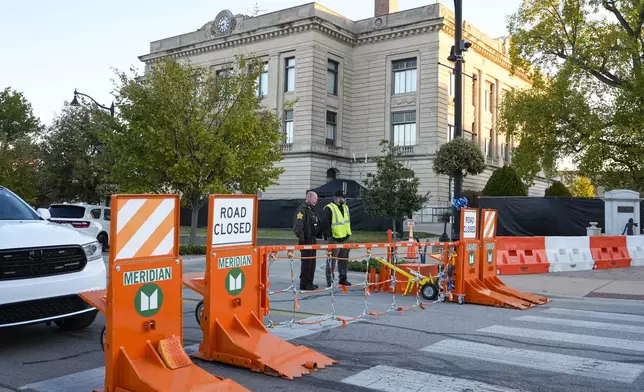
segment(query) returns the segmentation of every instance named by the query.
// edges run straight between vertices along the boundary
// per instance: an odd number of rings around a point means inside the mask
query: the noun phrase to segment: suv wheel
[[[107,250],[109,246],[107,234],[105,233],[100,233],[97,237],[98,242],[102,245],[102,250],[105,251]]]
[[[94,310],[89,312],[83,313],[79,315],[62,319],[56,320],[54,322],[61,330],[66,331],[72,331],[84,329],[90,326],[94,321],[97,315],[98,311]]]

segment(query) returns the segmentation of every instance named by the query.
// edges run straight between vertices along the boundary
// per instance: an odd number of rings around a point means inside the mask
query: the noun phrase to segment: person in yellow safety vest
[[[346,243],[352,235],[349,208],[346,204],[346,199],[343,191],[337,191],[334,196],[334,200],[323,208],[324,213],[322,219],[325,238],[330,243]],[[347,280],[347,276],[349,249],[332,249],[332,258],[327,261],[326,272],[327,287],[330,287],[333,281],[336,264],[337,261],[339,279],[339,285],[351,286],[351,283]]]

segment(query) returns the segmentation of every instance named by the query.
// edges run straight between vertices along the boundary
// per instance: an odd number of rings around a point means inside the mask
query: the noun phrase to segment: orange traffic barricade
[[[455,278],[454,294],[451,301],[457,300],[461,305],[463,302],[520,309],[527,309],[533,306],[533,304],[524,300],[499,293],[490,289],[480,280],[479,267],[479,262],[481,250],[481,244],[478,238],[478,209],[468,208],[463,208],[461,212],[461,238],[458,245],[456,268],[454,272]]]
[[[594,269],[602,269],[623,268],[630,267],[631,263],[631,258],[628,252],[626,237],[624,236],[590,236],[590,249],[594,262]]]
[[[497,273],[500,275],[535,274],[548,273],[550,267],[545,248],[545,237],[497,237]]]
[[[106,331],[104,339],[105,363],[105,392],[215,391],[248,391],[237,383],[214,376],[194,365],[183,349],[182,314],[182,261],[179,257],[179,197],[175,195],[114,195],[111,201],[112,210],[117,212],[112,215],[108,286],[107,291],[97,291],[81,293],[82,298],[106,315]]]
[[[514,289],[505,285],[497,276],[496,249],[496,220],[497,214],[496,210],[492,210],[482,209],[483,216],[481,236],[481,249],[479,261],[479,277],[484,286],[491,290],[507,296],[514,297],[535,304],[544,304],[551,301],[544,297]]]
[[[209,361],[217,361],[292,380],[337,362],[307,347],[294,345],[273,335],[264,327],[262,319],[268,308],[266,293],[267,272],[265,255],[261,254],[256,246],[257,210],[257,197],[249,195],[211,195],[209,199],[209,221],[208,226],[206,268],[205,273],[186,275],[183,280],[185,285],[204,296],[202,311],[197,312],[204,337],[194,357]]]

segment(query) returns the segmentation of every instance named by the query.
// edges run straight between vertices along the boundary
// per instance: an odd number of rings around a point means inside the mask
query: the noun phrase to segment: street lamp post
[[[451,50],[448,60],[455,63],[454,74],[455,72],[455,108],[454,131],[454,138],[461,137],[463,128],[463,53],[468,50],[471,44],[463,39],[463,30],[462,32],[463,19],[462,0],[454,0],[455,10],[455,43]],[[458,240],[460,236],[459,228],[460,222],[460,210],[454,206],[452,230],[452,240]],[[453,179],[454,181],[454,198],[461,198],[463,173],[454,173]]]
[[[78,107],[82,105],[79,102],[77,97],[78,95],[83,96],[88,98],[92,101],[99,107],[110,112],[111,116],[114,117],[115,111],[114,103],[112,102],[111,106],[109,107],[100,104],[94,99],[91,96],[78,92],[75,88],[74,93],[74,97],[72,101],[72,102],[68,105]]]

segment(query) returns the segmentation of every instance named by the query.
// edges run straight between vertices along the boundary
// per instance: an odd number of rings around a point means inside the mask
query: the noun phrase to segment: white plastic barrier
[[[627,246],[629,254],[632,260],[631,266],[644,266],[644,236],[627,236]]]
[[[590,242],[589,237],[545,237],[546,248],[546,252],[550,265],[549,272],[581,271],[588,270],[593,270],[594,262],[590,249]]]

